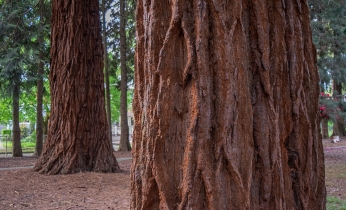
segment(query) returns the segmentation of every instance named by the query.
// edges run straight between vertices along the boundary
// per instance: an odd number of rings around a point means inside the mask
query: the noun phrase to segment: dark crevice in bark
[[[321,143],[316,133],[317,97],[315,88],[318,83],[317,72],[314,63],[304,57],[310,53],[312,42],[303,42],[304,48],[300,47],[301,37],[306,38],[298,32],[291,35],[289,21],[294,21],[293,27],[300,27],[299,22],[304,21],[303,26],[309,21],[293,13],[288,20],[281,0],[269,3],[262,1],[230,2],[205,0],[184,1],[158,2],[146,11],[146,0],[139,0],[137,16],[138,41],[136,63],[136,80],[134,106],[135,113],[134,158],[132,169],[132,193],[131,208],[138,209],[153,205],[146,196],[154,196],[149,199],[163,209],[288,209],[292,208],[311,209],[318,204],[311,202],[323,197],[323,156],[309,158],[314,154],[320,154],[323,150],[311,142]],[[296,137],[289,142],[291,152],[286,147],[285,142],[291,133]],[[296,177],[293,184],[290,172],[294,163]],[[319,180],[318,184],[306,180],[311,174]],[[154,179],[159,192],[154,193],[151,183]],[[299,59],[296,64],[290,66],[292,58]],[[308,6],[304,3],[301,8],[302,12]],[[318,206],[324,206],[323,198]],[[309,171],[312,164],[316,170]],[[294,159],[294,155],[298,155],[298,162]],[[284,5],[289,10],[292,5]],[[299,125],[305,128],[300,130]],[[309,194],[305,193],[308,188]]]

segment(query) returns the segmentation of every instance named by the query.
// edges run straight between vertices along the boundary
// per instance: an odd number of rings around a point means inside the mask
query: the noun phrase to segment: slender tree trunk
[[[324,157],[318,115],[319,79],[316,64],[316,53],[312,41],[309,20],[309,9],[306,1],[278,0],[268,1],[246,0],[242,1],[202,0],[184,0],[160,1],[138,0],[136,21],[137,41],[134,106],[135,128],[133,147],[133,162],[131,172],[131,209],[308,209],[325,209]]]
[[[43,126],[43,145],[46,141],[48,133],[49,121],[50,116],[48,112],[45,118],[44,117]]]
[[[14,72],[14,83],[12,95],[13,104],[12,109],[13,107],[12,127],[12,132],[13,150],[13,157],[22,157],[21,136],[20,123],[19,114],[19,110],[20,90],[20,75],[18,72]]]
[[[328,128],[328,119],[325,119],[325,118],[321,120],[322,134],[322,138],[327,138],[329,137]],[[320,92],[322,93],[323,92],[324,94],[325,90],[325,81],[321,80],[321,83],[320,88],[321,88]]]
[[[54,174],[63,174],[84,171],[107,172],[115,172],[119,170],[119,167],[110,145],[108,135],[108,126],[105,108],[104,95],[103,57],[102,40],[100,27],[99,10],[99,5],[98,0],[53,0],[51,44],[51,67],[50,76],[51,98],[51,110],[47,142],[45,144],[42,154],[33,169],[41,173]]]
[[[120,100],[121,111],[120,109],[121,115],[121,124],[120,122],[121,130],[120,142],[119,146],[118,151],[129,151],[131,150],[131,146],[129,142],[129,130],[127,112],[127,78],[126,55],[126,36],[125,25],[126,21],[125,8],[125,0],[120,0],[120,54],[121,76],[121,96]]]
[[[103,38],[104,56],[104,69],[105,73],[106,89],[106,106],[107,120],[109,127],[109,140],[112,148],[113,148],[112,137],[112,128],[111,115],[110,96],[110,92],[109,73],[109,65],[108,58],[107,41],[106,17],[106,11],[107,13],[106,6],[106,1],[104,0],[102,0],[102,10],[103,26],[102,24],[103,30],[102,29],[103,34]]]
[[[340,120],[342,119],[337,119],[336,123],[335,121],[333,127],[333,135],[343,137],[341,136],[345,136],[345,130],[344,123]],[[339,83],[335,81],[333,81],[333,92],[334,90],[333,96],[337,98],[340,100],[342,99],[341,94],[342,96],[342,85]]]
[[[14,61],[13,60],[14,65],[12,71],[12,126],[12,136],[13,154],[12,152],[13,157],[22,157],[21,137],[20,122],[19,104],[20,102],[21,74],[22,72],[18,63],[19,63],[17,59],[13,57]],[[18,45],[19,41],[21,38],[23,34],[19,29],[18,27],[14,30],[13,39],[13,47],[15,47],[19,48]],[[22,22],[20,18],[20,17],[15,16],[12,21],[11,19],[12,24],[21,24]],[[10,1],[9,4],[11,4],[12,8],[16,8],[15,7],[18,2],[14,1]],[[20,52],[16,52],[19,54],[20,56]]]
[[[42,30],[39,36],[38,42],[41,49],[40,48],[39,55],[38,73],[37,86],[37,99],[36,120],[36,144],[34,156],[40,156],[42,151],[43,145],[43,87],[44,64],[43,62],[44,56],[43,52],[44,36],[44,31]],[[44,1],[41,1],[40,6],[40,24],[42,28],[44,24]]]
[[[322,128],[322,138],[327,138],[329,137],[328,132],[328,121],[327,119],[323,119],[321,120]]]

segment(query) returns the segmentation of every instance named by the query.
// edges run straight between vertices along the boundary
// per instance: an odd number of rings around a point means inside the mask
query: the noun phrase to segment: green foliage
[[[30,135],[30,133],[32,133],[30,129],[31,128],[29,128],[24,124],[20,124],[21,137],[24,138]]]
[[[120,75],[120,42],[119,27],[120,23],[119,10],[119,0],[106,0],[106,3],[108,12],[106,13],[107,29],[108,48],[109,54],[109,78],[110,82],[111,112],[111,116],[112,122],[119,120],[120,114],[120,83],[121,79]],[[135,11],[136,1],[132,0],[128,1],[125,1],[127,18],[126,25],[126,39],[127,45],[126,44],[127,63],[126,61],[128,76],[128,88],[133,90],[134,64],[135,42]],[[131,108],[132,100],[132,91],[128,91],[128,100],[129,108]],[[102,23],[102,17],[101,20]]]
[[[10,136],[12,131],[9,129],[3,129],[2,132],[2,136]]]
[[[340,95],[337,95],[331,96],[322,92],[319,100],[320,108],[319,106],[320,112],[320,116],[325,119],[329,119],[334,122],[338,121],[342,121],[345,122],[346,116],[346,111],[345,113],[346,107],[346,102],[344,96]]]
[[[321,81],[322,90],[326,89],[330,85],[330,81],[334,80],[338,83],[346,83],[346,55],[345,57],[346,49],[346,23],[345,19],[346,15],[346,5],[344,1],[336,0],[311,0],[309,2],[311,10],[311,23],[313,34],[313,40],[316,46],[318,59],[318,65]]]
[[[14,85],[23,85],[22,81],[30,82],[32,79],[32,72],[30,72],[30,68],[32,65],[36,65],[36,60],[32,58],[36,58],[37,51],[34,47],[33,37],[36,36],[36,28],[33,22],[35,21],[31,8],[34,6],[32,1],[10,1],[1,6],[0,15],[0,21],[1,25],[0,36],[0,82],[0,90],[3,96],[11,96]]]
[[[332,196],[328,196],[327,199],[327,210],[346,210],[346,200],[342,200],[336,197]]]
[[[22,144],[24,142],[30,142],[36,144],[36,132],[32,132],[31,134],[21,140]]]
[[[333,122],[340,121],[346,122],[346,109],[345,96],[340,93],[336,93],[333,87],[333,83],[344,85],[346,81],[346,5],[344,1],[338,0],[312,0],[308,2],[310,6],[311,23],[314,45],[315,43],[317,54],[317,62],[320,78],[320,85],[322,92],[319,102],[320,110],[320,114],[322,118],[328,119]],[[323,92],[330,92],[333,97],[327,95]]]
[[[7,98],[1,98],[0,96],[0,124],[6,124],[11,120],[12,116],[12,111],[11,113],[12,108],[11,103],[11,99]]]
[[[43,0],[45,4],[42,10],[41,9],[41,1],[35,0],[21,0],[17,1],[1,1],[0,4],[0,114],[0,123],[6,124],[12,117],[12,93],[14,85],[20,83],[20,121],[29,121],[34,122],[36,119],[36,84],[37,78],[44,78],[46,90],[44,94],[45,112],[49,112],[49,106],[46,99],[49,99],[49,84],[46,76],[49,68],[49,55],[50,45],[49,41],[51,9],[49,0]],[[39,61],[38,54],[42,49],[44,53],[44,66],[46,71],[44,75],[38,75],[37,70]],[[44,43],[39,43],[39,37],[43,35],[44,39]],[[40,19],[40,10],[43,12],[45,19]],[[19,76],[19,81],[15,79]]]

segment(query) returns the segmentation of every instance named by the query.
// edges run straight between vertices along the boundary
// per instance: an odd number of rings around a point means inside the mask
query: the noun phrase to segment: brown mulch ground
[[[327,196],[334,196],[344,200],[346,199],[346,138],[342,138],[342,141],[335,143],[331,143],[330,139],[324,139],[323,141],[325,153],[325,164],[326,180]]]
[[[130,191],[130,172],[131,160],[123,160],[118,162],[123,172],[113,174],[91,173],[81,173],[69,175],[56,175],[52,176],[44,175],[31,171],[31,169],[21,169],[0,171],[0,210],[15,209],[23,209],[48,210],[52,209],[77,210],[85,209],[89,210],[96,209],[118,209],[124,210],[129,209]],[[29,157],[23,158],[0,158],[0,168],[32,166],[37,158]],[[131,157],[131,152],[115,152],[117,158],[127,157]]]
[[[68,175],[58,175],[50,176],[39,174],[28,169],[19,169],[5,170],[1,171],[2,168],[33,166],[37,158],[29,157],[23,158],[0,158],[0,210],[15,209],[33,209],[37,210],[62,209],[79,210],[84,209],[88,210],[97,209],[113,209],[124,210],[129,209],[130,191],[130,172],[131,160],[124,160],[118,162],[123,172],[114,174],[88,173],[83,173]],[[346,200],[346,138],[337,143],[331,143],[329,139],[324,139],[323,142],[325,150],[326,176],[326,184],[328,196],[335,196]],[[117,158],[131,157],[131,152],[115,152]]]

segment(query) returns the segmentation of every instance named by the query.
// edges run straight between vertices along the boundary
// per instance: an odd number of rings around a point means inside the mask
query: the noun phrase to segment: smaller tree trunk
[[[103,26],[103,33],[104,61],[105,80],[106,84],[106,98],[105,96],[106,105],[107,121],[109,125],[109,135],[110,143],[113,150],[112,137],[112,128],[111,117],[110,98],[109,70],[108,54],[107,45],[106,18],[105,19],[106,13],[106,1],[104,0],[102,0],[102,6]]]
[[[339,120],[338,120],[334,123],[333,130],[333,135],[336,136],[345,136],[345,127],[343,122]],[[339,83],[334,80],[333,82],[333,86],[334,94],[333,92],[334,97],[341,98],[338,100],[341,100],[342,90],[342,84]]]
[[[43,146],[45,143],[47,138],[48,132],[49,122],[49,118],[50,114],[48,113],[47,112],[46,116],[43,121]]]
[[[43,145],[43,83],[44,65],[43,60],[44,58],[43,49],[40,49],[39,56],[38,76],[37,83],[37,97],[36,128],[36,144],[34,156],[40,156],[42,151]],[[40,10],[40,25],[43,26],[44,22],[44,1],[41,1]],[[38,42],[40,47],[42,47],[44,40],[43,35],[43,31],[41,31]]]
[[[14,79],[15,77],[15,81],[13,89],[13,96],[12,94],[13,100],[13,119],[12,130],[13,148],[13,157],[22,157],[21,136],[21,134],[19,122],[19,104],[20,84],[20,74],[16,73],[15,72]]]
[[[43,145],[43,110],[42,106],[43,102],[43,81],[42,77],[43,71],[43,62],[41,62],[40,61],[38,74],[39,74],[39,78],[37,82],[37,101],[36,126],[36,144],[34,156],[40,156],[42,151]],[[43,58],[43,52],[40,52],[40,60]]]
[[[121,73],[121,107],[121,133],[120,142],[119,146],[118,151],[129,151],[131,150],[131,146],[129,142],[129,129],[127,115],[127,78],[126,57],[126,41],[125,20],[126,19],[125,12],[125,4],[124,0],[120,0],[120,51]]]
[[[328,121],[327,119],[323,119],[321,120],[322,130],[322,138],[328,138]]]

